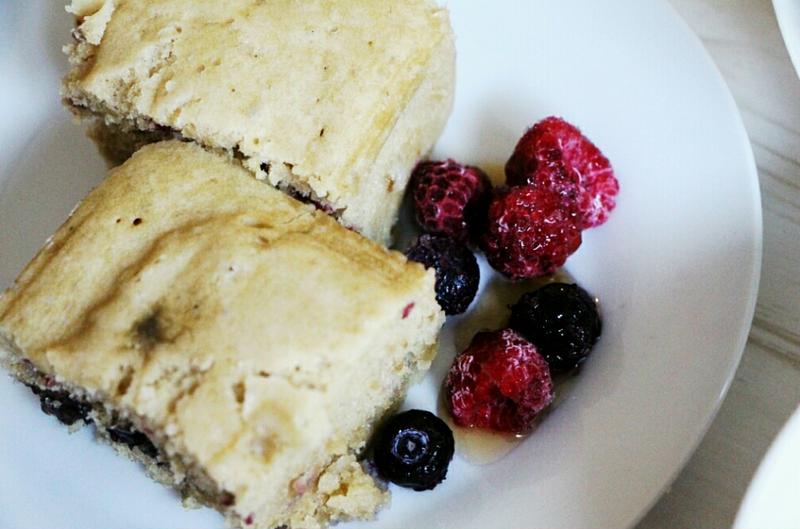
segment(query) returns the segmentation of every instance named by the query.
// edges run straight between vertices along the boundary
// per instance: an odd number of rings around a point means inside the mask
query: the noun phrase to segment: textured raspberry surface
[[[550,405],[554,397],[554,390],[548,365],[535,346],[510,328],[499,331],[478,333],[473,339],[469,347],[456,358],[448,374],[445,385],[447,404],[455,423],[461,426],[483,428],[501,432],[524,433],[531,428],[538,414]]]
[[[615,206],[619,185],[609,161],[597,147],[574,126],[560,118],[549,117],[534,125],[521,139],[506,166],[507,183],[512,186],[531,185],[540,188],[548,188],[560,193],[576,197],[582,229],[598,226],[604,223]]]
[[[486,174],[476,167],[462,165],[453,160],[422,162],[415,169],[410,183],[417,222],[427,233],[448,236],[465,242],[475,230],[485,213],[491,190],[491,184]]]
[[[480,243],[489,263],[497,270],[512,279],[525,279],[553,273],[564,264],[567,258],[578,249],[582,241],[579,217],[574,201],[568,197],[548,189],[540,189],[530,186],[524,186],[498,191],[489,208],[487,228]]]

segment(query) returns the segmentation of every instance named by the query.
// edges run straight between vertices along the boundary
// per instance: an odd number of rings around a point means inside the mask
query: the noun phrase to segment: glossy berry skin
[[[533,292],[524,294],[513,307],[509,325],[534,344],[549,364],[552,373],[563,373],[574,369],[586,359],[599,338],[602,328],[601,319],[595,302],[585,290],[574,284],[551,283]]]
[[[480,273],[476,258],[470,249],[463,244],[451,238],[424,234],[420,237],[406,253],[409,259],[420,263],[429,268],[434,268],[436,275],[436,293],[437,301],[447,315],[453,315],[460,314],[467,310],[476,295],[480,280]]]
[[[533,345],[511,328],[493,332],[483,332],[476,334],[468,348],[457,356],[447,376],[445,383],[446,402],[455,423],[460,426],[481,428],[499,432],[522,434],[530,430],[539,414],[551,404],[554,398],[554,391],[548,364]]]
[[[529,185],[574,197],[580,214],[580,227],[584,229],[602,225],[616,206],[616,197],[619,191],[619,185],[610,162],[600,150],[573,125],[558,117],[549,117],[534,125],[519,141],[505,168],[508,186]]]
[[[454,438],[451,430],[443,421],[428,411],[411,410],[393,416],[380,427],[373,440],[373,460],[378,473],[385,479],[398,485],[418,491],[431,490],[445,479],[449,465],[454,453]]]
[[[568,257],[578,249],[582,242],[581,230],[575,204],[564,196],[551,191],[525,186],[498,191],[489,208],[487,228],[479,243],[492,267],[514,280],[538,277],[553,273],[565,263]]]
[[[418,164],[411,176],[410,188],[414,206],[416,220],[424,231],[432,234],[446,236],[465,242],[476,233],[485,214],[491,190],[491,184],[487,176],[481,169],[471,166],[465,166],[451,159],[444,161],[429,161]]]

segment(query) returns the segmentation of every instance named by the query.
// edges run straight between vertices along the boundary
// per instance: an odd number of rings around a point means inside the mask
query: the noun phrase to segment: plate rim
[[[661,1],[673,14],[676,24],[682,26],[687,37],[696,40],[705,61],[715,74],[716,82],[720,84],[726,99],[726,105],[732,108],[731,117],[738,123],[735,132],[741,142],[742,152],[748,160],[747,168],[742,167],[742,175],[747,172],[750,183],[754,188],[750,195],[753,205],[753,251],[752,260],[749,264],[751,271],[751,282],[749,286],[749,298],[736,347],[726,359],[727,371],[724,383],[715,402],[706,402],[704,406],[706,418],[704,426],[692,434],[694,441],[683,448],[684,454],[679,464],[675,465],[672,473],[663,477],[663,483],[658,492],[652,499],[650,503],[642,506],[638,515],[632,518],[628,527],[633,527],[642,519],[663,496],[664,492],[678,477],[706,435],[722,404],[734,379],[746,345],[752,323],[758,296],[763,253],[763,214],[760,189],[758,183],[758,173],[751,145],[739,110],[724,78],[705,47],[683,18],[669,1]]]
[[[712,71],[725,96],[725,102],[736,122],[736,134],[741,142],[742,152],[747,159],[747,170],[751,187],[751,194],[754,217],[753,236],[754,250],[751,263],[751,279],[749,287],[749,298],[734,354],[730,359],[725,380],[716,400],[708,410],[704,426],[696,434],[692,443],[687,446],[680,463],[664,481],[657,495],[634,516],[626,528],[632,529],[638,525],[665,495],[684,470],[706,436],[718,414],[734,380],[746,348],[752,326],[760,288],[761,271],[763,260],[763,206],[758,169],[750,139],[737,103],[723,74],[701,39],[671,2],[667,0],[661,0],[688,38],[694,40],[707,67]]]
[[[800,76],[800,7],[794,7],[790,0],[771,0],[780,31],[791,61],[799,78]]]
[[[775,470],[781,456],[785,454],[791,440],[800,438],[800,405],[798,405],[771,443],[752,478],[735,518],[733,529],[753,529],[754,526],[746,524],[758,520],[758,516],[754,509],[757,505],[755,504],[760,494],[770,482],[770,478],[776,474]]]

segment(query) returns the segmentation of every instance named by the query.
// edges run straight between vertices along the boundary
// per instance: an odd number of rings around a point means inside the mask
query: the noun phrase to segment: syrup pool
[[[453,421],[445,402],[444,391],[441,389],[437,407],[437,415],[444,420],[453,431],[457,456],[472,464],[481,466],[491,464],[500,460],[517,448],[528,436],[534,434],[536,426],[532,432],[520,435],[499,433],[477,428],[468,428],[457,426]],[[503,303],[516,301],[522,294],[536,290],[550,283],[576,283],[573,277],[565,270],[560,270],[554,274],[523,282],[504,285],[504,288],[510,286],[514,291],[508,300],[504,299]],[[571,374],[554,379],[556,391],[556,399],[544,415],[553,410],[564,395],[568,394],[568,388],[574,378]],[[465,329],[473,327],[482,327],[468,324]],[[497,308],[492,307],[490,311],[495,312]],[[479,313],[481,307],[476,307]],[[547,420],[543,415],[542,419]]]
[[[490,464],[498,461],[513,451],[528,435],[520,435],[506,434],[475,428],[467,428],[458,426],[454,423],[445,403],[444,398],[440,398],[437,413],[452,430],[455,442],[455,451],[457,456],[472,464],[481,466]]]

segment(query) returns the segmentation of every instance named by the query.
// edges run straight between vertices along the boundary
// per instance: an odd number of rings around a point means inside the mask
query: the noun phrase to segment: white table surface
[[[670,489],[643,519],[637,529],[724,529],[730,527],[749,483],[770,444],[800,401],[800,81],[792,66],[780,34],[770,0],[671,0],[674,6],[699,36],[717,64],[737,101],[752,143],[759,171],[764,217],[764,254],[760,291],[753,326],[742,361],[735,379],[716,419],[696,452]]]

